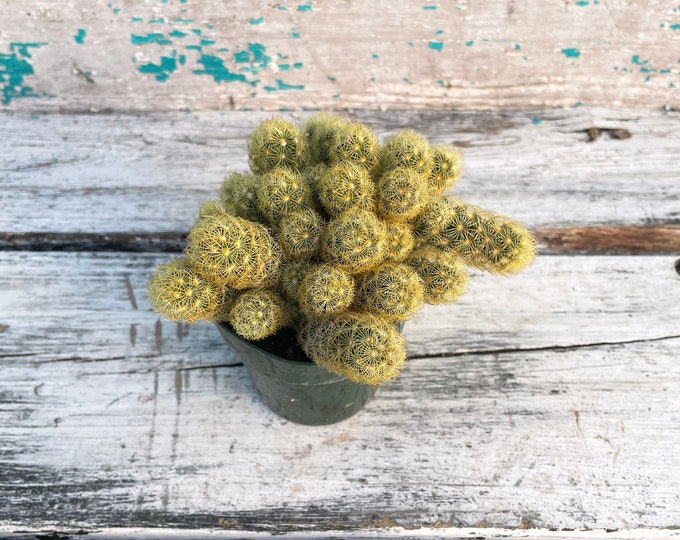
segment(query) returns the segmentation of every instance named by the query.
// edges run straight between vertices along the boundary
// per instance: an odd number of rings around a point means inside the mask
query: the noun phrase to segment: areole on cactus
[[[247,144],[251,171],[229,173],[216,198],[203,204],[187,239],[185,256],[159,266],[148,285],[153,308],[171,320],[193,323],[200,319],[228,323],[243,338],[256,341],[275,333],[284,326],[294,327],[303,351],[317,364],[354,382],[376,385],[398,376],[406,357],[405,342],[395,325],[413,316],[423,305],[453,302],[465,292],[468,282],[467,265],[498,274],[516,273],[532,261],[537,251],[531,233],[517,221],[443,195],[457,183],[462,171],[462,155],[459,149],[444,145],[433,146],[420,134],[412,130],[397,131],[382,144],[369,126],[328,113],[318,113],[301,126],[279,117],[265,121],[254,130]]]

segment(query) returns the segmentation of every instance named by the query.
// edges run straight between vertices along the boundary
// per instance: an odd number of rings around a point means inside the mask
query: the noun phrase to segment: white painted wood
[[[642,529],[609,531],[605,530],[554,531],[531,529],[522,529],[518,530],[494,528],[430,528],[408,529],[396,527],[350,531],[343,530],[318,532],[310,531],[298,532],[295,536],[245,531],[228,531],[217,529],[188,530],[183,529],[119,528],[100,528],[87,532],[87,538],[113,540],[150,539],[183,539],[190,538],[194,540],[213,539],[240,540],[244,538],[283,540],[292,538],[319,539],[326,539],[330,537],[353,538],[380,538],[390,539],[397,538],[465,540],[504,538],[519,538],[529,540],[595,540],[616,538],[618,540],[670,540],[680,536],[680,532],[674,530]],[[10,538],[29,539],[50,534],[56,532],[43,529],[35,529],[13,534],[11,528],[5,528]],[[84,531],[73,531],[82,535]]]
[[[298,0],[294,2],[191,0],[97,0],[92,2],[31,0],[3,0],[0,46],[7,74],[0,84],[0,107],[11,110],[95,111],[108,110],[221,110],[253,108],[272,110],[283,108],[440,108],[475,109],[586,105],[631,106],[655,109],[667,104],[678,108],[678,54],[680,14],[676,4],[663,0],[636,2],[597,0],[555,2],[495,0],[478,3],[467,1],[358,1]]]
[[[125,232],[130,233],[187,232],[201,201],[214,197],[226,172],[247,168],[246,139],[253,128],[270,114],[246,112],[130,115],[37,115],[21,114],[0,116],[0,205],[0,233],[46,232],[79,233]],[[680,219],[680,118],[677,113],[617,111],[579,108],[570,110],[544,110],[490,113],[403,111],[399,113],[362,112],[352,115],[373,127],[383,138],[401,128],[415,128],[434,141],[458,144],[464,151],[466,169],[455,192],[472,202],[521,219],[532,227],[576,225],[674,223]],[[631,137],[622,141],[605,134],[590,144],[585,130],[592,127],[629,130]],[[290,117],[303,122],[309,113]]]
[[[524,273],[510,279],[474,276],[469,296],[459,304],[430,312],[404,329],[414,358],[396,381],[383,387],[361,413],[339,425],[313,428],[291,424],[275,416],[260,401],[243,367],[211,367],[235,362],[212,327],[200,324],[182,332],[147,309],[143,287],[160,254],[0,253],[0,499],[0,524],[13,530],[33,526],[214,528],[279,533],[298,531],[383,531],[384,527],[403,527],[407,536],[413,527],[487,527],[543,529],[658,529],[678,527],[680,501],[678,332],[678,278],[671,257],[542,257]]]

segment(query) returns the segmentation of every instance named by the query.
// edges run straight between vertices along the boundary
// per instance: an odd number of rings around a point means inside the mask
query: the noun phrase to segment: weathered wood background
[[[12,110],[92,111],[337,108],[438,108],[475,109],[592,105],[649,107],[680,106],[677,87],[680,68],[680,6],[672,0],[649,0],[634,3],[617,0],[516,1],[512,0],[331,1],[325,0],[266,1],[168,0],[90,0],[86,1],[0,0],[0,106]]]
[[[0,1],[0,536],[43,538],[88,534],[95,538],[242,536],[278,535],[391,537],[672,538],[680,527],[680,237],[680,7],[677,2],[592,0],[537,2],[447,0],[415,2],[227,2],[188,0]],[[465,153],[465,173],[455,192],[473,203],[520,218],[537,233],[542,255],[525,272],[510,279],[474,272],[468,293],[454,306],[426,308],[405,326],[411,356],[403,376],[383,387],[362,412],[340,425],[312,428],[286,423],[263,406],[243,368],[207,323],[187,327],[166,322],[149,309],[145,289],[154,266],[180,250],[199,203],[215,195],[226,171],[246,168],[245,139],[253,127],[276,112],[302,122],[316,108],[343,109],[384,136],[408,126],[435,141],[458,145]]]

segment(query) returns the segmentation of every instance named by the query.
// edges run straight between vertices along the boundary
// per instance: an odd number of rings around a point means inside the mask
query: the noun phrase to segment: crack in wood
[[[680,335],[668,335],[659,337],[612,341],[606,341],[567,345],[554,345],[535,347],[518,347],[478,350],[474,350],[425,354],[409,355],[409,360],[432,359],[450,357],[475,356],[498,354],[509,354],[531,352],[540,352],[545,351],[550,352],[565,351],[612,346],[659,342],[669,340],[680,339]]]

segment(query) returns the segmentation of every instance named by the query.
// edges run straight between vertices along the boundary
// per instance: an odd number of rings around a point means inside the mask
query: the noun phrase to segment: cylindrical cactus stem
[[[518,222],[498,214],[458,201],[451,203],[444,198],[434,200],[428,204],[414,222],[414,231],[430,246],[458,255],[467,264],[487,271],[505,274],[517,272],[532,262],[536,254],[535,240],[529,231]]]
[[[222,287],[220,299],[215,313],[210,320],[214,322],[228,322],[230,311],[234,301],[244,291],[242,291],[226,286],[227,287]]]
[[[369,270],[384,260],[387,236],[385,224],[373,213],[365,210],[353,209],[345,212],[329,221],[320,243],[320,255],[324,261],[334,264],[351,273],[357,273]]]
[[[387,220],[385,223],[387,235],[386,239],[385,260],[395,262],[404,262],[415,246],[415,242],[411,228],[408,224],[401,221],[395,221]]]
[[[375,186],[366,169],[350,162],[346,162],[327,168],[321,177],[317,185],[317,191],[318,197],[324,209],[332,216],[336,216],[349,209],[356,208],[367,210],[373,210],[375,203],[373,197]]]
[[[336,114],[322,112],[314,115],[305,123],[304,132],[307,144],[309,165],[313,166],[317,164],[328,164],[331,160],[331,147],[335,140],[338,130],[344,125],[346,121]]]
[[[362,123],[351,121],[343,124],[337,129],[335,137],[330,150],[331,163],[345,163],[349,162],[369,170],[373,169],[378,162],[380,154],[380,147],[377,135],[369,127]]]
[[[214,316],[218,307],[221,297],[220,287],[216,285],[198,273],[191,265],[185,256],[160,265],[156,269],[150,281],[148,288],[152,308],[163,315],[169,320],[193,323],[199,320],[209,320]]]
[[[384,148],[381,169],[383,173],[393,168],[404,167],[412,169],[423,175],[428,176],[432,170],[433,162],[433,156],[429,143],[425,137],[412,130],[402,130],[388,139]]]
[[[341,269],[328,264],[313,265],[304,276],[298,290],[298,299],[300,307],[307,316],[318,317],[325,317],[340,314],[350,306],[354,298],[355,292],[355,281],[352,275]]]
[[[242,293],[234,300],[229,313],[229,321],[237,334],[249,340],[259,340],[272,334],[287,324],[288,311],[285,304],[285,300],[277,293],[269,289],[252,289]]]
[[[305,259],[286,259],[281,264],[279,288],[287,300],[297,302],[299,288],[305,275],[310,269],[312,263]]]
[[[194,225],[195,226],[205,219],[222,218],[228,215],[235,215],[236,207],[230,202],[228,202],[221,198],[217,198],[205,202],[200,205],[198,215],[195,220]]]
[[[423,283],[424,301],[430,304],[441,304],[453,302],[465,293],[469,277],[466,267],[454,254],[444,252],[434,248],[427,247],[412,251],[405,263],[415,270]]]
[[[252,133],[248,141],[248,152],[251,169],[258,174],[264,174],[281,167],[295,169],[299,167],[305,144],[304,137],[298,126],[282,118],[272,118],[261,123]]]
[[[260,179],[257,175],[250,173],[231,173],[224,181],[220,189],[220,198],[224,200],[227,208],[233,208],[233,215],[252,221],[262,223],[267,222],[263,215],[259,210],[257,204],[257,189],[260,183]]]
[[[393,322],[402,322],[413,316],[423,304],[424,293],[422,281],[416,272],[408,265],[397,263],[384,263],[375,269],[362,275],[357,278],[357,298],[356,303],[359,309],[373,313]]]
[[[318,248],[320,238],[325,226],[325,223],[321,216],[314,210],[310,208],[305,208],[285,215],[279,220],[277,236],[286,255],[290,258],[303,258],[307,259],[313,256],[316,252]]]
[[[433,164],[432,169],[428,177],[428,182],[431,194],[440,195],[446,190],[452,188],[456,184],[462,173],[462,153],[459,149],[441,144],[433,149]]]
[[[309,186],[300,173],[287,169],[277,169],[260,177],[260,182],[257,192],[257,205],[259,210],[267,219],[271,225],[276,225],[283,215],[311,206],[311,194]]]
[[[223,217],[203,220],[191,230],[187,238],[186,253],[192,265],[203,275],[220,286],[230,286],[237,289],[243,289],[259,285],[277,273],[281,258],[280,248],[266,228],[261,225],[236,217],[228,215]]]
[[[427,202],[428,198],[428,187],[426,177],[415,170],[403,167],[399,167],[385,172],[378,181],[376,192],[377,208],[379,215],[387,219],[408,221],[416,216]]]
[[[406,358],[406,351],[404,339],[393,324],[377,316],[365,313],[347,312],[339,316],[325,319],[309,319],[299,332],[299,341],[307,355],[319,365],[352,381],[363,384],[376,385],[395,378],[400,372]]]

